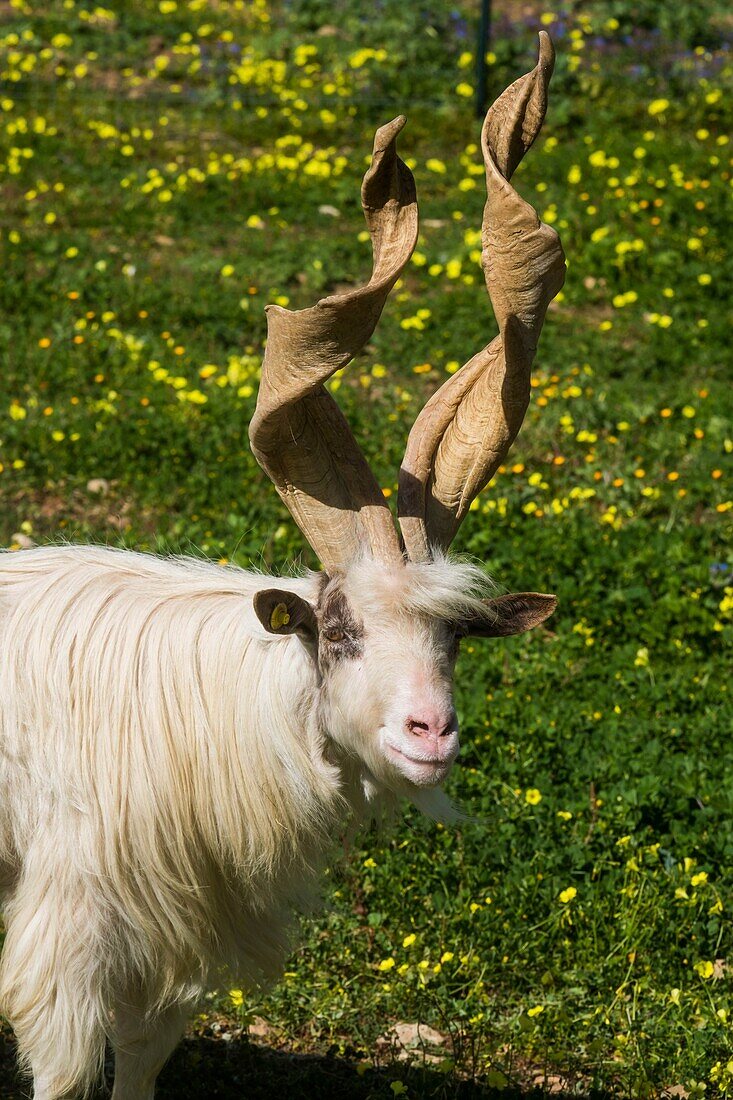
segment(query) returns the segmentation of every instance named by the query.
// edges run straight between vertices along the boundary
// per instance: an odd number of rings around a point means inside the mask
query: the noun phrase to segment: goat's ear
[[[264,629],[271,633],[285,635],[296,633],[311,641],[317,639],[318,627],[315,612],[308,602],[296,594],[285,590],[268,589],[256,592],[253,598],[253,606],[256,614]]]
[[[457,634],[465,636],[498,637],[523,633],[541,624],[555,611],[558,599],[555,595],[535,593],[510,593],[500,597],[483,601],[485,612],[463,620],[457,624]]]

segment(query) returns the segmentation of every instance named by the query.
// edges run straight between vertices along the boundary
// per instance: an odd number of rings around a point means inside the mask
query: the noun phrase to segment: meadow
[[[536,1094],[717,1097],[733,1095],[733,767],[731,657],[733,642],[733,374],[730,343],[733,30],[718,6],[597,0],[565,9],[497,2],[489,68],[490,96],[534,65],[537,28],[549,29],[559,53],[547,124],[515,177],[517,188],[560,233],[568,259],[567,283],[548,313],[535,367],[532,404],[519,439],[460,531],[454,550],[481,561],[502,587],[558,593],[559,610],[546,629],[515,639],[464,644],[456,675],[464,748],[448,789],[469,815],[459,827],[436,827],[410,809],[390,832],[363,835],[328,875],[323,915],[307,921],[281,984],[262,994],[221,985],[194,1022],[188,1041],[161,1078],[161,1096],[522,1096]],[[256,398],[268,301],[299,308],[368,276],[371,255],[358,197],[375,127],[402,112],[409,117],[399,145],[417,180],[422,226],[417,249],[365,353],[330,384],[390,499],[409,428],[427,397],[496,333],[479,264],[484,187],[475,110],[475,6],[287,0],[138,0],[102,7],[88,0],[11,0],[0,3],[0,545],[92,541],[278,570],[317,563],[248,448],[246,431]],[[418,1022],[438,1032],[402,1061],[393,1025]],[[1,1096],[22,1096],[7,1069]],[[285,1054],[264,1058],[250,1040]]]

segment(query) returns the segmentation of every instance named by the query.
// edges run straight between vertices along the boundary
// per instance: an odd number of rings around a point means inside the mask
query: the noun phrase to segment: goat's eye
[[[337,643],[343,641],[345,637],[344,632],[338,628],[334,628],[324,632],[324,636],[328,642]]]

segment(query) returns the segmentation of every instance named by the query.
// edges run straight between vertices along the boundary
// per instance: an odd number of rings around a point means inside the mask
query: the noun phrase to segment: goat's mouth
[[[436,786],[446,778],[457,754],[457,750],[444,756],[412,756],[389,741],[385,741],[387,755],[402,777],[407,779],[413,784],[420,786]]]

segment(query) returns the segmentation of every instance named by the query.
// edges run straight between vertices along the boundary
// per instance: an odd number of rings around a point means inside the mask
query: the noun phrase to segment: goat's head
[[[368,284],[298,312],[268,307],[268,340],[257,407],[250,429],[252,449],[325,567],[318,595],[311,603],[287,591],[272,589],[257,593],[254,608],[267,631],[298,635],[319,665],[323,726],[346,752],[359,758],[379,782],[404,793],[441,783],[458,751],[458,730],[452,699],[452,675],[459,639],[467,634],[502,635],[517,633],[541,623],[555,608],[554,596],[526,593],[488,598],[486,577],[475,567],[450,561],[444,556],[475,496],[492,479],[520,428],[529,401],[531,364],[548,304],[563,284],[564,258],[559,239],[510,185],[511,176],[542,127],[554,57],[550,38],[541,31],[539,64],[512,85],[490,108],[481,134],[488,190],[483,222],[483,263],[487,287],[499,325],[499,335],[441,387],[428,402],[411,430],[399,478],[399,536],[384,497],[348,425],[323,383],[352,359],[371,337],[387,297],[409,259],[418,237],[417,205],[413,175],[396,154],[396,139],[406,120],[398,118],[376,132],[373,160],[362,185],[362,201],[373,247],[374,267]]]
[[[541,622],[554,610],[555,597],[532,593],[487,597],[488,579],[478,567],[437,556],[429,562],[387,564],[368,557],[353,562],[346,571],[331,577],[323,573],[313,604],[296,594],[280,589],[261,590],[254,598],[255,609],[265,629],[277,634],[297,634],[318,666],[320,686],[319,724],[347,755],[360,759],[379,783],[408,795],[417,787],[433,787],[444,780],[459,750],[457,719],[452,696],[453,670],[461,638],[471,635],[496,636],[517,633]]]

